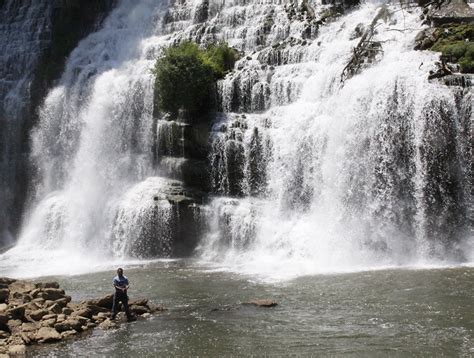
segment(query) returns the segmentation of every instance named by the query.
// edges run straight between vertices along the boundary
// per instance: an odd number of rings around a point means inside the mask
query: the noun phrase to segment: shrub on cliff
[[[216,81],[224,77],[227,72],[233,68],[236,58],[236,52],[224,43],[212,45],[205,49],[201,49],[193,42],[186,41],[165,50],[163,56],[157,60],[154,70],[155,78],[155,103],[161,111],[168,112],[174,115],[181,109],[194,113],[206,113],[210,108]]]
[[[459,63],[461,72],[466,73],[474,73],[474,24],[447,24],[449,25],[444,25],[437,29],[435,33],[436,41],[430,50],[441,52],[443,55],[448,57],[450,61]]]

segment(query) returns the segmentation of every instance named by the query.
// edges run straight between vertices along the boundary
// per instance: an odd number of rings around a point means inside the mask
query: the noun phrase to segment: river
[[[178,260],[165,260],[138,265],[125,269],[132,285],[129,293],[131,297],[146,297],[167,307],[168,311],[146,320],[123,325],[119,329],[111,331],[96,330],[88,336],[54,345],[30,348],[29,356],[50,357],[105,356],[109,357],[200,356],[331,356],[376,357],[439,356],[468,357],[474,355],[474,310],[472,297],[474,292],[474,267],[462,267],[427,269],[391,269],[351,273],[308,276],[281,282],[262,280],[203,266],[196,261]],[[75,301],[111,292],[111,279],[114,273],[112,269],[107,271],[75,276],[53,276]],[[275,308],[260,308],[244,306],[240,302],[267,297],[278,302]]]

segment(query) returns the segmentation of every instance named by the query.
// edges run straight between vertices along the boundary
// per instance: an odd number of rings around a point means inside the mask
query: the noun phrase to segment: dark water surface
[[[122,357],[193,356],[334,356],[369,357],[392,356],[396,357],[425,356],[470,357],[474,355],[474,268],[462,268],[427,270],[390,270],[303,277],[289,282],[267,284],[234,274],[207,270],[188,261],[154,263],[125,270],[131,282],[130,298],[144,296],[167,307],[169,311],[146,320],[123,325],[115,331],[102,331],[98,329],[83,338],[30,350],[29,355],[38,357],[55,356],[63,357],[92,356]],[[111,292],[111,280],[114,272],[102,272],[86,275],[56,278],[75,301]],[[244,301],[259,298],[271,298],[280,304],[273,308],[258,308],[239,305]]]

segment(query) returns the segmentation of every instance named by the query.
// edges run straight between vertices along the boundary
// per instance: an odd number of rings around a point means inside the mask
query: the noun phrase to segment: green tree
[[[154,71],[155,75],[155,101],[161,111],[168,112],[174,115],[181,109],[194,113],[203,113],[208,111],[211,106],[216,81],[224,77],[227,72],[233,68],[236,58],[236,52],[224,43],[209,46],[206,50],[201,49],[193,42],[187,41],[166,49],[162,57],[157,60]]]

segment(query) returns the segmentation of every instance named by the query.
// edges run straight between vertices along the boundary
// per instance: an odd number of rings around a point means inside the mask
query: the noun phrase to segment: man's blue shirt
[[[123,277],[116,276],[115,278],[114,276],[113,282],[114,286],[123,287],[129,285],[129,282],[127,277],[125,276],[121,276]]]

